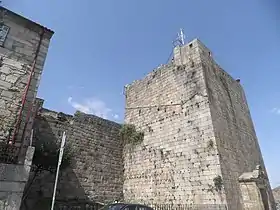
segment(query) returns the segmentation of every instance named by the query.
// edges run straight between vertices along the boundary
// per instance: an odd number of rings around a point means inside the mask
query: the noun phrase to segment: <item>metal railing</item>
[[[144,204],[151,207],[155,210],[226,210],[228,209],[226,205],[224,204]]]
[[[57,210],[70,210],[68,209],[75,210],[98,210],[104,206],[102,204],[86,201],[72,201],[70,200],[66,201],[62,201],[56,200],[55,207],[54,209]]]
[[[142,203],[145,205],[151,207],[155,210],[226,210],[228,209],[226,205],[222,204],[146,204]],[[98,210],[103,209],[101,204],[96,203],[84,202],[56,202],[55,209],[56,210],[66,210],[70,209],[81,210]]]

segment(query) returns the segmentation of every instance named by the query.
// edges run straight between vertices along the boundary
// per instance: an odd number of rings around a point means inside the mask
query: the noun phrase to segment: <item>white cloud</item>
[[[272,113],[279,114],[280,116],[280,108],[273,108],[271,111]]]
[[[113,117],[115,119],[119,119],[119,115],[118,114],[114,114]]]
[[[116,114],[112,114],[112,109],[108,108],[106,104],[106,103],[99,99],[95,98],[90,98],[83,100],[80,104],[80,102],[73,101],[73,98],[71,97],[68,98],[68,103],[74,108],[77,110],[78,110],[87,114],[93,114],[100,117],[107,119],[110,117],[108,116],[115,118],[113,119],[117,119],[120,117]]]

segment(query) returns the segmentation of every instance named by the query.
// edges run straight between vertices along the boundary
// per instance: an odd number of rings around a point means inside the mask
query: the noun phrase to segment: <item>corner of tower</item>
[[[212,52],[197,38],[193,39],[193,40],[182,46],[177,46],[175,47],[173,52],[174,54],[174,64],[177,65],[182,65],[191,64],[191,65],[201,61],[201,57],[210,57],[212,56]]]

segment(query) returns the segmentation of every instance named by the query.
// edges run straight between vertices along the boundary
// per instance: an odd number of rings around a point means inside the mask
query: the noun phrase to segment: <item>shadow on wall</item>
[[[49,124],[49,119],[47,120],[42,116],[38,116],[34,124],[34,139],[33,145],[35,145],[36,149],[33,161],[33,169],[30,175],[28,183],[27,183],[23,197],[21,208],[23,210],[49,210],[51,206],[51,202],[52,198],[56,172],[55,171],[57,164],[59,149],[64,127],[62,122],[57,122],[55,128],[52,128]],[[88,198],[80,182],[73,169],[75,164],[74,160],[71,156],[71,160],[68,165],[63,163],[70,159],[64,160],[63,161],[60,172],[58,182],[56,194],[56,207],[71,201],[88,202]],[[43,142],[47,144],[48,149],[40,150],[38,142]],[[43,164],[44,170],[37,173],[36,168],[41,167],[41,163]],[[71,149],[71,144],[66,140],[66,147]],[[69,153],[66,152],[66,157],[69,157]],[[47,167],[49,164],[50,168]],[[40,123],[37,121],[40,120]]]

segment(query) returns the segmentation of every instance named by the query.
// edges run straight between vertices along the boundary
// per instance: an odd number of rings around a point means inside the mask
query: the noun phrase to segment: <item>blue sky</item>
[[[223,68],[233,76],[241,78],[247,97],[272,186],[280,185],[280,93],[279,81],[280,73],[280,2],[276,0],[237,0],[233,1],[215,0],[211,1],[201,0],[90,0],[3,0],[3,4],[10,9],[54,30],[55,34],[51,43],[38,95],[45,99],[45,108],[71,113],[75,111],[75,107],[88,112],[104,116],[117,121],[122,121],[124,110],[124,98],[122,93],[124,85],[142,77],[160,64],[165,63],[172,49],[172,41],[181,26],[184,30],[188,41],[197,37],[211,49],[216,60]]]

